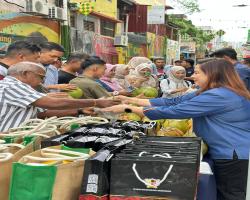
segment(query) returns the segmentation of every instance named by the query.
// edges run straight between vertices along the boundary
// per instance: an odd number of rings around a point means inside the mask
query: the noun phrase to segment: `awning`
[[[123,21],[116,19],[106,15],[102,14],[98,12],[92,11],[94,12],[89,13],[92,15],[106,20],[109,21],[117,23],[122,23]]]

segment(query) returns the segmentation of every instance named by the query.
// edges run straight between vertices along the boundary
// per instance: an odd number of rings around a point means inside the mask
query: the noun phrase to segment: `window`
[[[90,31],[95,32],[95,23],[93,22],[84,20],[83,22],[84,24],[84,30],[86,31]]]
[[[58,7],[63,8],[63,0],[56,0],[55,2],[55,6]]]
[[[115,33],[115,23],[107,21],[103,21],[102,19],[101,24],[101,35],[107,36],[114,37]]]

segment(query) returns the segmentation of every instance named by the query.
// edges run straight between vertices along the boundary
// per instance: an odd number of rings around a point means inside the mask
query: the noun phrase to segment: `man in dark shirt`
[[[187,80],[191,82],[193,85],[194,83],[193,78],[191,76],[193,75],[194,71],[194,60],[190,59],[186,59],[181,62],[181,66],[183,66],[186,70],[186,76],[185,80]]]
[[[104,97],[110,97],[111,95],[107,90],[98,83],[97,84],[96,79],[99,79],[104,75],[106,67],[105,65],[105,61],[100,58],[96,56],[92,56],[88,58],[81,64],[81,69],[83,70],[82,74],[70,81],[70,84],[78,85],[76,86],[83,90],[83,94],[82,98],[92,99],[96,99]]]
[[[73,79],[77,77],[77,72],[78,74],[81,68],[81,63],[85,61],[89,56],[86,54],[82,53],[80,54],[71,54],[68,59],[67,61],[59,71],[58,83],[61,84],[67,84]]]
[[[213,56],[219,58],[223,58],[234,65],[235,69],[238,73],[240,77],[245,84],[248,90],[250,91],[250,68],[246,65],[240,63],[237,59],[237,53],[234,49],[230,48],[222,48],[212,53],[210,56]]]

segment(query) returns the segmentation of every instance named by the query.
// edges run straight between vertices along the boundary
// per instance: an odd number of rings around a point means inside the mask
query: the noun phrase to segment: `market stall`
[[[23,124],[19,127],[11,130],[7,133],[0,134],[0,188],[1,200],[24,200],[35,199],[40,200],[45,199],[62,200],[77,199],[81,200],[94,199],[110,199],[114,200],[123,199],[168,199],[192,200],[197,198],[202,199],[199,190],[197,195],[198,182],[204,188],[198,187],[206,195],[204,175],[199,175],[201,154],[201,139],[192,136],[192,120],[172,120],[150,121],[146,119],[142,121],[126,121],[114,120],[114,116],[105,115],[108,119],[101,117],[92,117],[88,116],[76,118],[72,117],[60,118],[55,117],[44,120],[34,119]]]

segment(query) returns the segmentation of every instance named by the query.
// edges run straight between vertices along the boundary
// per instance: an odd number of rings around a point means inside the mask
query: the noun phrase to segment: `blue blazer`
[[[150,102],[153,107],[148,108],[144,108],[144,114],[149,118],[153,120],[160,119],[172,119],[193,118],[194,131],[196,135],[202,137],[209,147],[209,153],[213,159],[232,159],[234,150],[237,154],[239,159],[249,159],[250,143],[250,101],[228,89],[224,88],[214,88],[197,95],[196,93],[192,93],[179,97],[170,99],[164,98],[151,99]]]

